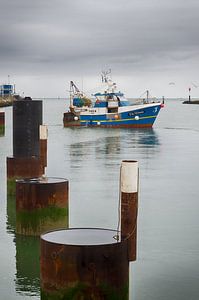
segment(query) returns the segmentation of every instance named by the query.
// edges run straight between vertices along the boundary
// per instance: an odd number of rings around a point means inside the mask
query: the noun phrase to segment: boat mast
[[[72,106],[72,101],[75,94],[79,95],[80,94],[80,90],[78,88],[74,83],[73,81],[70,81],[70,106]]]
[[[70,91],[69,89],[70,97],[70,107],[72,107],[72,102],[73,94],[72,81],[70,81]]]
[[[102,83],[107,83],[109,79],[110,81],[111,77],[111,69],[110,69],[106,71],[102,71],[101,78],[102,76]]]
[[[149,96],[149,91],[147,89],[146,93],[147,97],[147,102],[148,104]]]

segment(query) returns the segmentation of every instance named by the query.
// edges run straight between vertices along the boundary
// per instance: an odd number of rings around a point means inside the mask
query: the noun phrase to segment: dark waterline
[[[184,105],[178,100],[167,100],[165,107],[161,111],[153,129],[125,129],[63,128],[62,121],[65,104],[64,100],[48,100],[43,101],[44,123],[48,125],[49,134],[48,141],[48,165],[46,175],[50,177],[58,177],[70,179],[70,226],[75,227],[95,227],[113,229],[117,229],[118,214],[119,170],[122,159],[138,160],[140,169],[139,213],[138,222],[138,258],[136,262],[131,264],[130,288],[131,292],[130,300],[199,300],[199,259],[198,255],[199,243],[199,223],[198,218],[199,204],[198,200],[199,190],[199,106]],[[4,137],[0,137],[0,271],[0,300],[27,299],[40,300],[39,281],[39,240],[31,237],[26,238],[15,235],[15,216],[14,199],[7,199],[6,190],[6,157],[12,154],[12,122],[11,117],[12,107],[6,107],[6,133]]]

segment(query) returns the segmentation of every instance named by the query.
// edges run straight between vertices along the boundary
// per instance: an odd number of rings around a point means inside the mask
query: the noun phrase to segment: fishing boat
[[[69,110],[64,113],[63,121],[64,127],[80,126],[99,127],[111,127],[119,128],[124,127],[128,128],[135,127],[133,128],[152,127],[160,110],[164,105],[162,101],[158,101],[154,98],[150,100],[148,90],[146,98],[138,99],[132,103],[127,99],[125,97],[123,93],[117,90],[116,82],[114,83],[107,72],[103,72],[102,77],[103,89],[99,92],[94,93],[92,97],[88,97],[75,85],[73,81],[70,82],[70,101]]]

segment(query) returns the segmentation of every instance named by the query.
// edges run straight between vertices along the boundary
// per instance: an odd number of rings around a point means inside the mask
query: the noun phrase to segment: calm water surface
[[[52,177],[63,177],[69,179],[70,185],[70,227],[100,227],[112,229],[116,229],[118,220],[119,176],[119,170],[122,159],[138,159],[140,171],[139,212],[138,223],[138,260],[131,264],[130,277],[130,300],[199,300],[199,294],[199,149],[199,105],[184,105],[178,100],[167,100],[165,108],[161,110],[153,129],[138,129],[62,128],[62,118],[66,103],[62,100],[49,100],[43,102],[44,123],[48,125],[49,134],[48,141],[48,166],[46,170],[46,175]],[[19,236],[15,235],[15,218],[14,199],[7,198],[6,191],[6,157],[12,154],[12,108],[8,107],[6,111],[6,133],[4,137],[0,137],[0,300],[40,299],[39,282],[39,242],[37,238]]]

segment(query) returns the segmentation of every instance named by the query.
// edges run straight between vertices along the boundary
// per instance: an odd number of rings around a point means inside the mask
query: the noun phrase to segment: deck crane
[[[91,106],[92,104],[91,100],[82,92],[79,89],[72,80],[71,82],[70,80],[70,107],[73,107],[74,98],[79,99],[78,101],[79,105],[83,106],[84,105]]]

